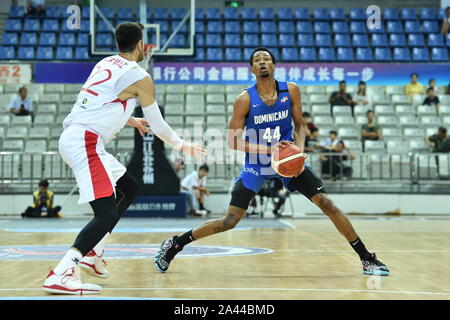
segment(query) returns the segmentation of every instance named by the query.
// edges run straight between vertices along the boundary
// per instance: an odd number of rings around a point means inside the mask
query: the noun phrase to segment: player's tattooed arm
[[[292,116],[294,123],[294,141],[296,146],[303,152],[305,144],[306,134],[306,128],[303,122],[302,112],[301,95],[300,91],[298,87],[295,83],[289,81],[288,85],[288,89],[291,97]]]

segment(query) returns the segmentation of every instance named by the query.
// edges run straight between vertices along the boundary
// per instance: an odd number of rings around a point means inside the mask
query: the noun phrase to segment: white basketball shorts
[[[71,125],[64,130],[59,139],[59,152],[64,161],[72,168],[79,190],[80,197],[77,204],[87,203],[97,199],[111,196],[115,191],[116,182],[125,174],[126,168],[110,154],[105,149],[103,140],[99,135],[88,129],[75,125]]]

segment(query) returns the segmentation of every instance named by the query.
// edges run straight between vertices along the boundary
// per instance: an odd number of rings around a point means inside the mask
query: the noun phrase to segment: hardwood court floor
[[[194,243],[195,247],[214,246],[231,246],[272,249],[269,253],[250,255],[186,257],[176,258],[166,274],[160,274],[154,268],[151,253],[143,259],[109,260],[108,267],[111,273],[110,278],[105,280],[90,277],[83,273],[83,280],[103,285],[102,293],[95,297],[189,299],[450,299],[450,218],[421,219],[405,218],[389,219],[350,217],[357,231],[369,250],[376,252],[379,258],[389,266],[392,274],[388,277],[371,277],[363,275],[360,262],[344,238],[339,235],[330,221],[322,218],[302,219],[284,219],[281,226],[237,230],[209,237]],[[57,261],[38,261],[35,254],[32,260],[0,260],[0,298],[13,297],[52,297],[41,290],[41,286],[50,266],[54,266]],[[0,246],[41,245],[44,252],[47,245],[70,245],[77,234],[61,232],[25,232],[5,231],[0,220]],[[156,244],[175,233],[171,232],[118,233],[112,235],[109,242],[112,246],[120,244]],[[192,228],[202,220],[195,220]]]

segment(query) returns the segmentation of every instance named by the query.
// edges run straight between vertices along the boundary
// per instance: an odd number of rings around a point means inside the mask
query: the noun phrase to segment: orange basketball
[[[303,172],[304,168],[304,163],[306,158],[306,154],[302,153],[300,149],[296,145],[292,144],[284,144],[286,145],[281,145],[272,153],[272,157],[271,161],[272,167],[278,174],[284,177],[295,177],[299,175]]]

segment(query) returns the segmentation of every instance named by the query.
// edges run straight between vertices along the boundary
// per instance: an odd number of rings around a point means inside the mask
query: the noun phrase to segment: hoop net
[[[149,70],[150,66],[150,64],[149,63],[151,58],[156,50],[156,45],[154,44],[145,44],[144,47],[144,58],[139,63],[139,65],[147,71]]]

